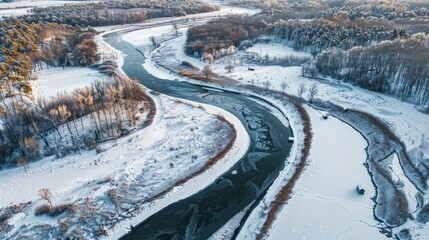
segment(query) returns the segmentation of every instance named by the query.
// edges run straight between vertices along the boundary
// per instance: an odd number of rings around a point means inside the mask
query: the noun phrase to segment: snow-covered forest
[[[231,46],[239,48],[246,48],[257,42],[271,40],[275,42],[280,42],[297,50],[309,52],[315,57],[313,61],[308,61],[307,65],[314,66],[322,76],[327,76],[353,83],[367,89],[392,95],[400,99],[422,105],[427,105],[429,100],[428,91],[429,85],[427,76],[428,48],[428,38],[429,28],[419,23],[429,19],[429,11],[420,5],[410,5],[406,3],[368,3],[367,5],[335,7],[320,11],[316,13],[311,12],[310,20],[304,22],[299,14],[281,13],[255,17],[239,17],[215,20],[205,25],[193,27],[188,30],[187,47],[187,53],[192,54],[196,51],[200,56],[204,52],[211,55],[215,55],[217,50]],[[270,57],[265,55],[259,57],[261,61]],[[305,7],[313,10],[318,8],[310,5]]]
[[[168,0],[156,1],[141,0],[132,2],[120,1],[113,1],[83,4],[70,4],[61,6],[57,6],[37,8],[33,8],[30,15],[25,15],[14,18],[6,19],[12,21],[21,21],[31,23],[41,21],[53,22],[63,24],[86,26],[101,26],[121,24],[138,23],[142,22],[147,19],[166,17],[184,16],[191,14],[208,12],[218,10],[218,7],[196,0],[182,2],[180,1]]]

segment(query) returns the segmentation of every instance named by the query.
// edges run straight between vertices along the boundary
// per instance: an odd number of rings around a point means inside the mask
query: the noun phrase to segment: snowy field
[[[219,17],[231,15],[252,15],[261,11],[256,9],[251,9],[236,7],[220,6],[220,10],[211,12],[201,13],[184,16],[178,17],[173,17],[161,18],[149,19],[141,23],[135,24],[113,25],[109,26],[95,27],[96,31],[108,32],[117,31],[126,29],[139,28],[155,25],[166,24],[172,26],[173,23],[183,20],[189,22],[182,24],[185,26],[190,25],[194,25],[197,20],[200,23],[204,22],[214,17]],[[151,35],[161,33],[158,28],[153,30]]]
[[[279,58],[284,57],[289,57],[291,56],[296,57],[307,58],[312,57],[310,53],[306,52],[302,52],[296,51],[291,48],[281,44],[276,43],[266,44],[256,43],[258,44],[255,44],[251,47],[246,50],[248,52],[252,52],[264,57],[267,55],[271,57],[275,57]]]
[[[51,0],[53,1],[47,0],[30,0],[28,1],[15,1],[6,3],[2,2],[0,4],[0,9],[7,9],[7,8],[11,9],[15,8],[32,7],[41,7],[54,6],[68,4],[79,4],[84,3],[95,2],[97,1],[73,1],[63,0],[65,1],[57,0]]]
[[[64,69],[61,67],[57,67],[39,71],[37,74],[38,79],[32,82],[33,90],[33,97],[36,99],[42,96],[48,100],[56,97],[58,93],[62,93],[65,92],[70,93],[74,90],[78,88],[82,88],[86,86],[90,86],[93,81],[99,79],[105,79],[107,75],[100,74],[97,70],[89,68],[79,67],[67,67]]]
[[[292,95],[297,95],[298,89],[301,83],[305,84],[307,89],[311,84],[316,83],[318,88],[318,93],[315,98],[325,101],[330,101],[345,108],[360,110],[374,115],[385,121],[389,126],[406,145],[409,151],[420,146],[422,142],[429,142],[429,129],[426,124],[429,122],[429,115],[420,112],[416,109],[415,105],[406,103],[385,95],[360,88],[332,79],[322,80],[324,81],[314,80],[301,76],[301,67],[261,66],[254,66],[254,71],[248,71],[247,65],[240,66],[240,61],[236,61],[234,72],[229,73],[224,67],[231,62],[231,57],[225,57],[212,63],[212,68],[215,73],[227,76],[244,84],[253,84],[264,88],[269,81],[269,89],[282,91],[281,83],[285,82],[287,85],[285,92]],[[206,64],[198,59],[188,56],[183,53],[183,47],[186,41],[186,28],[182,30],[183,35],[165,43],[160,48],[161,53],[169,57],[169,61],[187,61],[196,67],[201,68]],[[257,44],[250,50],[258,52],[260,48],[271,56],[275,56],[275,54],[301,56],[308,54],[300,52],[291,53],[292,49],[276,44]],[[155,65],[153,61],[145,63],[145,67],[149,67]],[[429,158],[429,151],[422,152],[425,158]],[[175,79],[164,74],[165,79]],[[303,95],[304,98],[308,98],[307,91]],[[173,54],[176,59],[170,59]],[[284,48],[284,52],[280,51]]]
[[[173,25],[165,25],[167,26],[157,27],[155,32],[152,28],[140,29],[142,30],[133,31],[125,35],[123,38],[126,42],[132,43],[138,46],[147,45],[152,45],[152,40],[151,42],[150,37],[154,37],[157,42],[159,40],[157,39],[162,39],[164,35],[168,33],[172,33],[175,29],[174,29]]]
[[[314,210],[297,212],[302,207],[287,207],[282,213],[281,222],[275,226],[272,239],[277,239],[286,231],[300,239],[312,239],[316,236],[320,236],[324,239],[334,239],[337,235],[344,239],[360,239],[359,233],[365,232],[374,239],[381,239],[385,236],[378,232],[373,215],[374,202],[369,198],[374,196],[374,189],[369,176],[363,164],[365,160],[365,149],[366,143],[361,135],[349,126],[335,119],[319,122],[321,114],[312,113],[313,118],[318,117],[314,123],[317,128],[319,139],[313,144],[311,161],[309,171],[304,170],[302,187],[300,182],[291,203],[304,202]],[[353,86],[333,79],[313,80],[301,76],[301,67],[259,66],[253,66],[255,71],[248,71],[246,64],[241,66],[240,61],[236,61],[234,71],[230,73],[223,67],[232,62],[234,55],[217,60],[211,66],[215,73],[227,76],[244,84],[253,84],[265,88],[268,82],[269,89],[282,91],[282,82],[287,84],[285,92],[296,96],[300,83],[305,84],[307,90],[313,82],[317,85],[318,91],[316,98],[326,101],[330,101],[345,108],[355,109],[370,113],[382,119],[401,140],[405,142],[407,149],[425,158],[429,158],[429,153],[426,147],[429,140],[429,129],[426,125],[429,121],[429,116],[418,111],[414,105],[402,102],[394,98]],[[158,60],[164,58],[166,62],[179,62],[186,61],[201,69],[206,64],[198,59],[185,55],[182,49],[186,39],[186,28],[180,30],[183,35],[162,44],[152,55],[156,55]],[[307,53],[296,52],[279,44],[257,44],[249,51],[266,53],[271,56],[280,55],[308,56]],[[165,79],[173,80],[194,81],[171,74],[165,71],[157,65],[155,59],[151,57],[145,62],[144,67],[151,73]],[[407,194],[411,206],[415,206],[414,187],[407,186],[408,182],[400,168],[395,157],[391,167],[395,179],[399,179],[405,183],[403,189]],[[319,140],[324,137],[332,138],[332,142],[337,142],[335,137],[342,139],[341,146],[353,139],[356,146],[350,145],[343,147],[351,152],[344,151],[322,150],[327,141]],[[421,235],[419,239],[424,239],[425,226],[417,226],[411,221],[403,226],[417,232],[413,236]],[[364,184],[367,191],[363,197],[357,196],[355,188],[358,183]],[[336,173],[341,185],[336,188],[329,187],[338,180],[332,178]],[[347,169],[343,171],[340,167],[326,168],[332,165],[332,161]],[[335,217],[331,217],[329,225],[322,220],[334,213]],[[329,125],[330,132],[325,132],[321,124]],[[310,181],[322,183],[326,185],[312,185]],[[341,135],[337,128],[344,129],[344,135]],[[307,91],[302,96],[308,99]],[[354,162],[345,165],[345,160]],[[249,220],[258,222],[257,217]],[[327,161],[331,161],[329,165],[323,166]],[[299,223],[295,224],[294,219],[298,219]],[[321,157],[313,157],[320,153]],[[358,151],[355,155],[349,153]],[[317,205],[321,209],[315,209]]]
[[[157,114],[153,124],[128,136],[102,144],[97,149],[103,152],[98,154],[94,151],[84,151],[58,159],[53,156],[34,163],[27,164],[26,168],[17,168],[3,171],[0,177],[0,211],[11,213],[4,225],[8,230],[1,229],[0,238],[21,238],[31,236],[35,238],[54,238],[64,234],[63,223],[67,222],[69,228],[68,233],[72,234],[82,227],[79,219],[87,215],[85,206],[90,206],[98,215],[88,222],[84,234],[87,238],[98,238],[91,228],[97,227],[100,221],[104,222],[103,227],[108,233],[107,238],[116,238],[127,232],[130,224],[134,225],[169,204],[192,194],[210,184],[221,174],[229,169],[246,151],[249,144],[249,137],[238,119],[231,114],[221,109],[207,105],[181,101],[172,98],[151,94],[157,105]],[[61,92],[68,91],[87,86],[94,80],[104,76],[91,69],[75,67],[66,67],[39,71],[37,80],[33,82],[35,99],[41,96],[52,98]],[[207,161],[227,146],[227,141],[218,142],[218,139],[231,139],[232,130],[229,125],[217,118],[220,114],[234,126],[237,132],[236,141],[229,152],[211,169],[180,186],[175,187],[164,197],[155,201],[144,202],[157,194],[172,187],[174,183],[192,174],[205,165]],[[77,211],[53,217],[43,216],[35,216],[35,208],[44,203],[38,192],[42,188],[48,188],[52,193],[53,204],[77,204]],[[104,52],[101,57],[115,61],[121,66],[123,62],[122,55],[98,39],[97,42]],[[118,210],[118,203],[112,202],[111,195],[112,191],[122,199],[119,209],[124,211],[120,217],[110,215]],[[29,201],[28,205],[24,204],[20,212],[12,214],[10,206]]]
[[[153,95],[157,106],[157,115],[152,125],[129,136],[109,142],[100,147],[106,151],[100,154],[93,151],[68,156],[61,159],[49,158],[27,165],[27,173],[21,168],[3,171],[0,177],[0,208],[29,201],[33,202],[24,208],[22,212],[14,215],[6,222],[10,229],[4,237],[18,238],[38,233],[31,231],[45,224],[51,229],[55,229],[59,221],[64,220],[64,214],[54,218],[44,216],[34,217],[34,208],[43,203],[38,192],[42,188],[49,188],[52,193],[52,201],[56,204],[76,202],[80,203],[85,196],[92,198],[98,211],[109,213],[116,206],[110,205],[106,193],[117,186],[126,184],[131,191],[132,186],[145,194],[131,194],[136,199],[127,199],[131,202],[143,201],[173,186],[175,182],[190,175],[202,167],[208,159],[215,155],[227,145],[227,141],[218,142],[218,139],[231,139],[231,129],[227,124],[218,120],[216,115],[222,115],[237,127],[237,139],[241,144],[234,144],[233,148],[215,168],[220,168],[220,171],[209,170],[204,176],[204,180],[189,183],[190,187],[184,187],[174,190],[172,196],[161,199],[161,203],[134,206],[136,212],[129,216],[128,221],[138,222],[166,204],[187,196],[209,184],[220,174],[230,168],[245,152],[249,143],[249,138],[237,119],[232,115],[214,107],[178,101],[166,97]],[[53,97],[59,92],[89,85],[93,77],[98,77],[94,70],[83,68],[56,68],[40,72],[36,93]],[[126,232],[129,224],[116,222],[109,227],[116,226],[110,237],[117,237]],[[54,237],[56,232],[52,230],[49,236]],[[87,232],[89,238],[96,237]],[[37,234],[33,236],[47,237]],[[139,212],[138,218],[133,218]]]
[[[275,226],[268,239],[282,239],[282,236],[287,236],[291,239],[361,239],[362,235],[367,239],[388,239],[381,234],[376,227],[377,223],[373,217],[374,202],[370,199],[375,196],[375,190],[368,172],[363,164],[366,160],[366,154],[365,149],[367,144],[364,138],[350,126],[331,116],[326,121],[321,117],[321,113],[307,106],[307,110],[311,119],[313,134],[313,145],[311,149],[308,164],[304,173],[298,181],[292,198],[284,208]],[[364,195],[359,195],[354,188],[360,183],[366,190]]]
[[[91,1],[48,1],[44,0],[40,1],[36,1],[32,0],[34,1],[16,1],[8,3],[5,3],[1,2],[0,5],[0,20],[4,17],[18,16],[23,15],[30,14],[30,10],[35,7],[41,7],[56,6],[68,4],[79,4],[93,2]]]
[[[6,17],[17,16],[29,14],[29,12],[31,8],[15,8],[7,9],[9,8],[3,9],[1,9],[2,7],[0,3],[0,19],[1,21],[2,17]]]
[[[158,114],[156,120],[151,126],[119,140],[106,143],[103,148],[107,150],[100,154],[96,154],[95,150],[58,159],[51,158],[27,165],[28,174],[21,168],[3,171],[0,177],[0,207],[5,207],[13,204],[32,201],[31,205],[25,208],[20,216],[12,217],[13,221],[8,222],[12,228],[4,237],[22,237],[32,231],[28,226],[47,224],[53,228],[57,227],[55,223],[68,217],[63,215],[51,218],[44,216],[34,217],[34,208],[42,204],[38,191],[42,188],[49,188],[52,193],[52,201],[56,204],[76,202],[80,203],[82,198],[89,197],[95,202],[104,202],[101,206],[97,205],[98,211],[107,214],[116,205],[110,205],[106,195],[109,190],[121,186],[127,185],[130,192],[137,191],[141,194],[134,193],[130,195],[127,201],[132,202],[144,201],[158,193],[172,187],[176,181],[190,175],[204,166],[207,160],[215,155],[227,145],[226,141],[218,142],[219,138],[228,139],[231,135],[231,130],[228,125],[220,121],[213,115],[200,108],[163,97],[157,99]],[[132,206],[137,210],[148,206]],[[78,217],[79,211],[70,216]],[[27,225],[25,232],[20,228]],[[96,236],[87,235],[91,238]]]

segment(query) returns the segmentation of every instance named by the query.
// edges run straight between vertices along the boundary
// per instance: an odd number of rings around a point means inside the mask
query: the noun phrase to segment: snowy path
[[[362,235],[367,239],[386,239],[375,226],[377,222],[373,219],[373,210],[374,203],[370,198],[375,195],[375,190],[364,164],[366,157],[365,148],[367,144],[364,138],[350,126],[333,117],[323,121],[320,112],[306,106],[311,119],[314,134],[313,143],[310,154],[309,163],[295,188],[293,197],[284,208],[275,225],[274,229],[270,232],[269,239],[281,239],[286,236],[291,239],[352,239],[362,239]],[[355,188],[357,184],[362,184],[367,190],[363,196],[357,194]]]

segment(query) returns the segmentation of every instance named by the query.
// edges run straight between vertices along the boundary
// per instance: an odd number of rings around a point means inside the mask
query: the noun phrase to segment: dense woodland
[[[141,0],[132,2],[124,1],[114,1],[94,3],[84,4],[71,4],[60,6],[54,6],[43,8],[36,8],[32,9],[32,14],[9,19],[10,21],[17,20],[30,23],[34,23],[40,21],[54,22],[64,24],[86,26],[98,26],[113,25],[131,23],[140,23],[147,19],[161,17],[184,16],[188,14],[192,14],[213,11],[218,9],[217,6],[204,3],[195,0],[187,1],[166,0],[158,1]]]
[[[326,8],[316,13],[308,0],[304,6],[298,6],[296,2],[290,1],[288,5],[288,10],[280,14],[261,14],[255,17],[232,17],[211,21],[204,25],[195,27],[189,29],[187,43],[185,50],[188,54],[211,54],[215,50],[227,47],[231,45],[241,48],[247,47],[254,42],[269,40],[283,43],[297,50],[310,52],[315,57],[312,61],[305,65],[314,68],[324,76],[329,76],[346,81],[371,90],[390,94],[401,99],[423,105],[429,105],[429,73],[427,69],[429,62],[428,50],[429,46],[428,36],[429,30],[427,23],[429,19],[429,13],[424,4],[414,3],[407,4],[403,3],[371,2],[361,5],[354,3],[341,7],[335,6],[330,9],[328,4],[322,5]],[[311,16],[313,20],[303,21],[303,16]],[[421,20],[426,22],[425,26],[420,25]],[[404,20],[408,24],[401,24]],[[302,14],[298,9],[303,10]]]
[[[123,126],[131,127],[136,124],[138,111],[142,110],[141,103],[144,97],[134,81],[129,80],[111,81],[109,85],[101,81],[94,84],[92,88],[80,90],[71,95],[60,95],[55,101],[47,101],[42,98],[36,103],[32,99],[31,81],[35,81],[35,71],[52,66],[64,66],[73,65],[90,66],[99,61],[96,44],[93,39],[95,32],[90,29],[84,31],[78,26],[73,26],[42,21],[31,23],[17,21],[15,22],[0,22],[0,117],[3,127],[0,131],[0,165],[9,160],[9,165],[16,161],[23,163],[54,153],[53,149],[60,155],[71,150],[76,151],[81,148],[93,148],[96,141],[120,135],[123,131]],[[86,131],[83,117],[90,114],[91,131]],[[68,131],[68,139],[61,131],[60,126],[66,126]],[[80,118],[82,128],[78,130],[76,122]],[[104,118],[100,118],[102,111]]]
[[[93,39],[95,34],[92,30],[84,31],[78,27],[74,27],[52,23],[41,22],[34,24],[30,24],[22,22],[0,22],[0,78],[1,82],[0,95],[1,100],[11,96],[19,95],[21,96],[31,94],[30,80],[34,80],[33,74],[35,70],[41,70],[44,66],[75,65],[88,66],[98,61],[97,47]]]
[[[94,148],[97,142],[115,138],[126,133],[140,123],[139,120],[149,107],[144,91],[136,81],[117,76],[114,72],[114,63],[99,63],[99,57],[94,39],[96,32],[88,26],[98,26],[141,22],[149,18],[179,16],[216,10],[219,7],[195,0],[184,1],[170,0],[153,1],[147,0],[139,0],[130,2],[118,1],[66,5],[32,9],[32,14],[8,18],[0,23],[0,120],[3,126],[0,130],[0,166],[9,166],[17,163],[22,165],[26,162],[56,153],[58,158],[71,151],[88,148]],[[59,94],[55,100],[49,101],[40,97],[36,102],[32,97],[31,81],[36,81],[35,71],[54,66],[96,66],[102,72],[113,77],[109,80],[100,80],[93,83],[91,87],[77,90],[71,94]]]
[[[427,34],[419,33],[405,39],[396,38],[394,41],[384,41],[378,44],[365,47],[356,47],[346,51],[332,48],[324,51],[316,57],[316,64],[317,68],[322,74],[349,81],[362,87],[375,91],[388,93],[401,99],[411,101],[423,105],[429,103],[429,70],[427,66],[429,62],[429,37]]]

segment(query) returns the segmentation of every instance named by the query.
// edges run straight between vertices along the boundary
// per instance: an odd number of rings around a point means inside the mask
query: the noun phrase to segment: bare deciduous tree
[[[17,161],[17,164],[22,167],[23,167],[26,174],[27,174],[27,169],[26,162],[24,157],[20,157]]]
[[[268,90],[271,85],[271,84],[268,79],[264,82],[265,90]]]
[[[150,36],[149,38],[153,45],[154,46],[158,45],[157,44],[156,38],[154,36]]]
[[[308,94],[309,98],[309,101],[312,102],[314,98],[318,93],[318,87],[316,83],[313,83],[312,85],[311,83]]]
[[[231,73],[234,69],[234,65],[230,63],[231,64],[226,65],[225,68],[228,72],[229,73]]]
[[[203,75],[205,76],[208,81],[209,78],[211,74],[212,76],[212,72],[213,73],[211,68],[210,65],[205,65],[203,69],[202,70]]]
[[[283,81],[280,86],[282,88],[282,92],[284,93],[286,88],[290,85],[287,84],[287,82]]]
[[[49,189],[47,188],[43,188],[39,190],[40,195],[42,198],[43,199],[47,201],[51,210],[53,209],[52,198],[51,200],[52,195]]]
[[[297,93],[299,98],[301,98],[304,93],[305,93],[306,89],[306,85],[303,83],[301,83],[298,88],[298,92]]]
[[[318,73],[318,71],[316,67],[315,66],[311,66],[308,68],[308,72],[311,78],[314,78]]]

